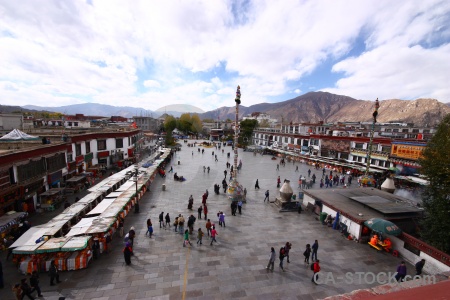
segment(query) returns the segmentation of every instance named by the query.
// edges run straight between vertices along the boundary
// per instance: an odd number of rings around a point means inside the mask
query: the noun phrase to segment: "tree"
[[[258,121],[254,119],[247,119],[240,122],[240,132],[238,140],[239,144],[246,146],[247,146],[252,137],[253,131],[256,127],[258,125]]]
[[[166,117],[164,123],[164,127],[166,131],[167,132],[171,132],[175,129],[177,125],[177,121],[176,120],[173,116],[169,115],[167,116]]]
[[[429,244],[447,253],[450,253],[450,154],[450,114],[448,114],[438,126],[435,134],[431,139],[422,153],[422,157],[418,160],[421,166],[421,173],[425,175],[429,181],[429,185],[425,189],[423,196],[423,203],[425,211],[425,217],[422,221],[422,226],[421,237]]]
[[[191,118],[192,125],[191,126],[191,131],[197,135],[202,131],[203,127],[202,121],[200,119],[198,115],[199,114],[193,114]]]
[[[178,120],[178,129],[183,132],[186,133],[187,133],[191,130],[192,122],[191,115],[188,113],[183,113]]]

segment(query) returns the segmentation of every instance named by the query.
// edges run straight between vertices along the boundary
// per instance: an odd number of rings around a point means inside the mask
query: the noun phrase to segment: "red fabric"
[[[316,273],[320,272],[321,268],[320,270],[320,266],[319,263],[315,262],[314,265],[314,273]]]

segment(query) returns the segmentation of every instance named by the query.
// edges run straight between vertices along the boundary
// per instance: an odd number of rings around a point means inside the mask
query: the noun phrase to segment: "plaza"
[[[290,180],[294,192],[298,193],[297,180],[300,175],[307,176],[308,168],[320,178],[323,170],[314,170],[310,165],[287,163],[276,170],[279,159],[273,161],[270,156],[238,151],[243,164],[237,179],[247,190],[247,203],[243,205],[242,215],[231,216],[230,204],[222,188],[220,196],[213,193],[213,186],[222,182],[227,161],[233,163],[232,147],[226,146],[221,149],[205,148],[204,154],[184,144],[180,151],[176,152],[166,171],[172,166],[175,172],[187,179],[183,182],[173,181],[173,173],[168,173],[166,178],[156,177],[151,186],[140,202],[140,214],[129,214],[125,220],[125,233],[134,225],[136,232],[131,266],[125,265],[122,251],[123,239],[116,233],[112,242],[112,251],[91,262],[87,269],[60,273],[61,283],[55,286],[49,286],[49,278],[45,272],[39,276],[44,299],[57,299],[61,296],[71,299],[279,299],[319,299],[356,290],[377,286],[378,282],[368,283],[355,280],[351,285],[341,279],[346,273],[369,272],[376,274],[394,272],[401,259],[386,253],[378,253],[367,245],[346,240],[339,232],[320,224],[314,214],[291,212],[283,213],[272,203],[263,202],[265,190],[269,190],[271,202],[277,196],[276,177]],[[216,226],[218,232],[217,243],[210,247],[207,235],[203,239],[203,245],[196,245],[196,231],[200,226],[206,234],[205,221],[197,219],[191,239],[192,247],[182,247],[183,237],[171,228],[159,228],[158,215],[162,212],[170,214],[172,222],[180,213],[186,218],[192,214],[197,218],[197,209],[201,204],[201,195],[208,189],[208,217]],[[330,273],[335,282],[328,281],[317,286],[311,282],[312,272],[303,262],[303,252],[307,243],[312,244],[316,238],[319,242],[318,256],[324,277]],[[0,299],[13,299],[10,286],[26,276],[18,273],[11,261],[2,261],[6,287],[0,291]],[[289,241],[293,244],[290,254],[290,263],[284,263],[285,273],[278,266],[278,250]],[[277,253],[274,272],[266,270],[271,246]],[[31,218],[31,225],[37,225],[48,220],[51,212]],[[146,236],[146,221],[149,217],[153,221],[154,233],[152,238]],[[226,214],[226,228],[218,226],[217,212],[222,211]],[[189,195],[194,197],[193,211],[187,209]],[[255,180],[259,180],[260,189],[254,190]],[[413,275],[413,267],[408,264],[408,274]],[[218,157],[218,163],[214,159],[213,151]],[[212,170],[204,173],[204,166]],[[300,172],[294,172],[297,165]],[[313,188],[319,188],[317,181]],[[167,189],[162,189],[164,183]]]

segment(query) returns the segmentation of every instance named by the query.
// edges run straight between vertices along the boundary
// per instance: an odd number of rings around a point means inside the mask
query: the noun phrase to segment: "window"
[[[385,132],[391,132],[393,130],[389,128],[387,128],[386,127]]]
[[[121,148],[123,148],[123,139],[116,139],[116,149]]]
[[[430,130],[428,129],[426,129],[424,130],[423,131],[424,134],[429,134],[430,132]]]
[[[398,133],[399,131],[400,130],[396,128],[394,129],[393,130],[394,133]]]
[[[72,127],[70,126],[72,126],[72,122],[68,122],[68,126]]]
[[[78,122],[74,122],[74,127],[78,127]]]
[[[75,155],[77,156],[81,155],[81,144],[76,144],[75,147]]]
[[[86,141],[85,146],[86,144],[86,153],[90,153],[91,152],[90,141]]]
[[[364,144],[362,143],[355,143],[355,148],[358,149],[363,149],[364,148]]]
[[[402,133],[408,133],[408,129],[402,129]]]
[[[106,140],[98,140],[97,143],[97,148],[99,151],[104,150],[106,150]]]
[[[419,133],[419,129],[413,129],[412,132],[415,133]]]
[[[381,151],[384,152],[390,153],[391,151],[391,147],[389,146],[382,146]]]
[[[72,162],[73,160],[73,156],[70,152],[70,155],[68,152],[67,157],[67,162]]]

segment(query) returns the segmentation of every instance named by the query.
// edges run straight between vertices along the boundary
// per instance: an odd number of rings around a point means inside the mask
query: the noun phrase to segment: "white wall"
[[[338,222],[341,222],[347,225],[348,227],[347,229],[349,233],[357,239],[359,240],[360,239],[361,225],[356,223],[353,221],[342,215],[340,215],[340,221]],[[330,214],[334,217],[335,217],[337,212],[324,204],[322,208],[322,212],[327,212],[325,213]]]
[[[392,242],[393,247],[392,248],[393,250],[397,250],[402,258],[407,261],[414,265],[423,258],[427,262],[425,263],[423,271],[428,274],[433,275],[445,272],[450,272],[450,267],[444,264],[433,258],[427,254],[421,251],[419,257],[410,251],[404,248],[404,242],[398,238],[393,236],[389,236]]]

